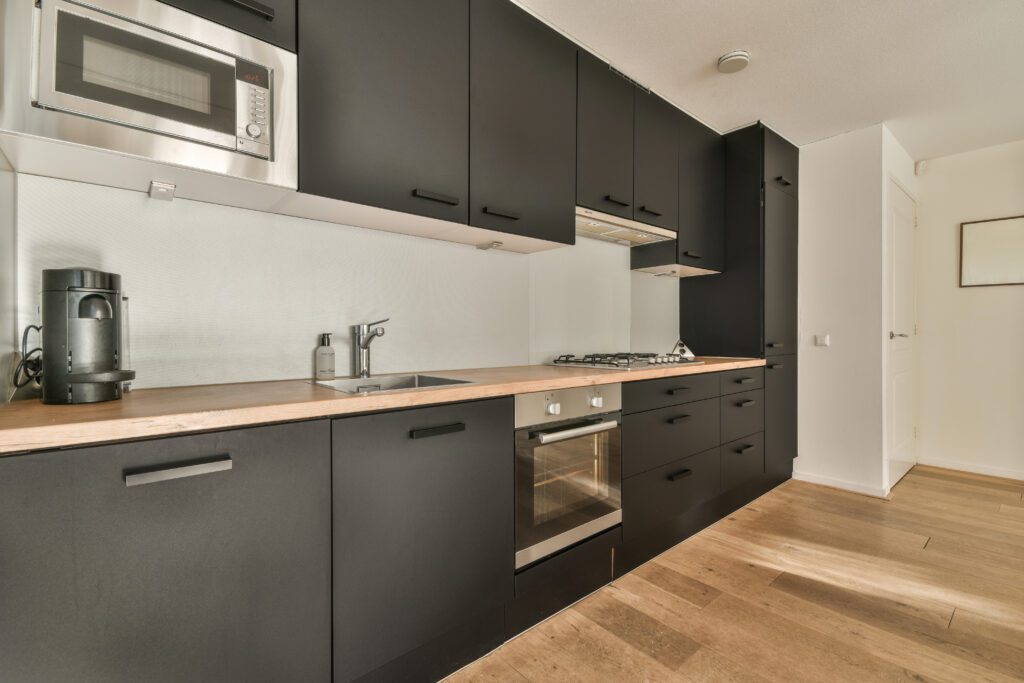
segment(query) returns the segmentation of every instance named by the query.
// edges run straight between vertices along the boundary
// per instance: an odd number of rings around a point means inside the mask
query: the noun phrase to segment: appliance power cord
[[[31,330],[35,330],[41,334],[43,327],[36,325],[28,325],[23,332],[21,343],[21,356],[14,370],[14,385],[16,389],[25,387],[32,382],[40,385],[43,377],[42,362],[42,347],[36,347],[28,350],[28,335]]]

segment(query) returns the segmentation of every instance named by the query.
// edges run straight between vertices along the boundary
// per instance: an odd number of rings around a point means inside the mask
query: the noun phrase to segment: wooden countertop
[[[429,372],[438,376],[468,380],[474,383],[354,396],[313,384],[309,379],[137,390],[127,393],[122,400],[82,405],[46,405],[36,400],[16,402],[0,407],[0,455],[31,451],[228,428],[402,408],[584,386],[765,366],[764,359],[707,357],[702,365],[621,371],[539,365]]]

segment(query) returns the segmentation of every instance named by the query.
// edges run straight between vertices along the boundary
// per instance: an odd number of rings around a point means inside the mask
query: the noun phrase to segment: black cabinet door
[[[512,398],[497,399],[340,419],[333,422],[334,542],[334,680],[346,681],[358,678],[433,642],[489,609],[501,609],[513,596],[514,565],[513,526],[514,455]],[[498,645],[504,636],[500,616],[493,633],[477,630],[467,636],[472,641],[438,654],[432,659],[440,668],[429,673],[436,678]],[[429,678],[422,670],[414,678]]]
[[[721,272],[724,268],[725,142],[720,135],[685,114],[679,114],[679,212],[677,238],[678,263]]]
[[[764,181],[766,185],[772,186],[794,197],[798,196],[799,149],[768,128],[764,127]]]
[[[797,199],[766,183],[764,194],[764,326],[765,356],[796,353],[797,333],[797,269],[798,247],[797,238],[798,215]]]
[[[294,52],[296,51],[296,0],[160,0],[165,3]],[[227,48],[229,46],[214,46]]]
[[[574,45],[507,0],[472,0],[470,12],[470,224],[478,227],[568,244],[575,242],[574,212],[576,189],[576,49]]]
[[[299,190],[303,192],[463,223],[468,219],[468,182],[469,0],[437,0],[428,3],[405,0],[362,2],[355,0],[304,0],[300,8],[301,50],[299,54],[300,142]]]
[[[797,455],[797,355],[775,356],[768,360],[765,370],[765,468],[767,473],[774,477],[788,478],[792,472],[792,461]]]
[[[679,175],[678,122],[679,112],[672,105],[651,93],[635,90],[635,149],[634,178],[635,220],[673,230],[678,227],[678,179]]]
[[[577,169],[577,205],[628,218],[633,218],[634,110],[634,85],[612,70],[603,62],[587,52],[580,50],[578,54]]]
[[[0,458],[0,606],[0,681],[325,681],[331,675],[330,548],[330,435],[328,422],[319,421]]]

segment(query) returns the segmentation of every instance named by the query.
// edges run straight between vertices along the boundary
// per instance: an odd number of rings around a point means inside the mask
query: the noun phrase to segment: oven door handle
[[[570,439],[612,430],[618,427],[618,422],[614,420],[551,432],[542,432],[538,434],[538,440],[543,445],[554,443]]]

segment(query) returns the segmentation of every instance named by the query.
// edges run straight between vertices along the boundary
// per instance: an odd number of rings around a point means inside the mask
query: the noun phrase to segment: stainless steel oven
[[[520,569],[621,523],[621,384],[595,386],[516,395],[515,532],[516,547],[515,568]]]
[[[38,39],[32,103],[38,108],[62,113],[67,121],[47,136],[291,187],[297,186],[296,55],[257,39],[153,0],[41,0],[35,14]]]

